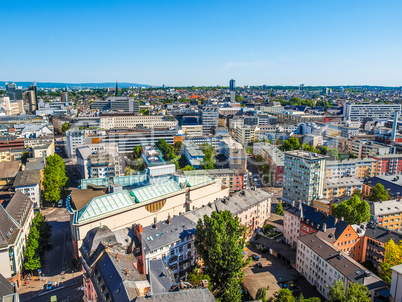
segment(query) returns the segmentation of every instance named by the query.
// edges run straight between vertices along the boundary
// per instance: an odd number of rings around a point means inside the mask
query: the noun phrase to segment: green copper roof
[[[136,204],[135,203],[132,197],[131,199],[129,192],[125,190],[121,191],[94,198],[84,207],[77,213],[77,222],[89,219],[117,210]]]
[[[162,197],[180,190],[181,189],[177,182],[170,180],[164,182],[152,185],[145,186],[131,191],[130,195],[134,197],[136,202],[138,203],[147,201],[155,198]]]

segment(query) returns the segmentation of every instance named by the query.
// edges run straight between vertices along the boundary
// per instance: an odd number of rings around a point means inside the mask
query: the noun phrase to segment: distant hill
[[[61,83],[41,82],[37,82],[37,88],[57,88],[61,89],[67,87],[72,89],[81,87],[82,88],[115,88],[116,82],[96,83]],[[152,87],[151,85],[132,83],[122,82],[118,82],[119,88],[134,87],[148,87],[146,88]],[[22,82],[4,81],[0,81],[0,87],[5,87],[5,83],[9,83],[11,82],[16,83],[17,86],[21,86],[24,88],[28,88],[28,86],[33,85],[33,82]]]

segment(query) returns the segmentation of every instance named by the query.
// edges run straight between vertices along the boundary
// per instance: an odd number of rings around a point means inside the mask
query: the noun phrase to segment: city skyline
[[[402,65],[401,53],[402,43],[396,38],[402,29],[398,16],[402,3],[390,0],[387,5],[374,1],[354,2],[339,1],[336,5],[314,1],[307,4],[294,1],[281,2],[257,1],[250,7],[239,1],[206,1],[201,5],[179,1],[162,2],[96,1],[58,3],[47,1],[34,2],[17,1],[0,3],[0,20],[8,30],[3,32],[3,39],[13,46],[3,48],[0,79],[26,81],[83,83],[88,82],[108,82],[112,79],[122,82],[140,83],[157,86],[227,86],[230,79],[236,79],[236,85],[298,85],[302,83],[313,86],[364,85],[401,86],[398,75]]]

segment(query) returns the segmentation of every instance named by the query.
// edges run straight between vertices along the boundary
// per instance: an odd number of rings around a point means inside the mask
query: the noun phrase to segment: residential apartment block
[[[327,199],[332,199],[338,197],[345,196],[343,195],[352,196],[356,189],[362,191],[363,182],[353,177],[342,177],[344,178],[325,179],[324,184],[323,193],[323,197]]]
[[[21,273],[23,269],[24,252],[30,230],[34,216],[33,205],[32,201],[25,195],[17,190],[14,196],[5,208],[0,205],[0,218],[1,222],[0,227],[0,274],[7,278],[9,282],[15,283],[16,288],[20,287],[22,278]]]
[[[275,146],[267,143],[255,143],[253,146],[253,153],[255,156],[260,155],[264,158],[265,162],[269,165],[271,173],[273,174],[273,178],[276,184],[283,184],[284,164],[284,153]]]
[[[402,174],[402,154],[386,154],[384,155],[373,155],[372,158],[376,160],[377,160],[377,175],[394,174]]]
[[[227,165],[229,169],[239,169],[245,171],[247,170],[247,155],[245,150],[241,144],[235,141],[231,138],[225,138],[221,140],[220,145],[220,154],[223,154],[225,157],[228,165]]]
[[[373,141],[367,141],[355,140],[352,145],[351,152],[353,154],[359,158],[374,157],[374,156],[390,154],[391,148],[391,146],[384,145],[376,143]]]
[[[372,221],[375,221],[378,225],[388,229],[398,230],[398,229],[402,228],[402,204],[401,200],[388,200],[386,201],[374,202],[370,203],[370,209]]]
[[[26,170],[18,172],[13,184],[15,191],[20,191],[28,197],[29,197],[32,202],[35,209],[41,208],[41,170]]]
[[[296,150],[285,152],[284,169],[283,194],[283,200],[289,203],[293,201],[298,201],[310,205],[314,199],[320,198],[323,194],[324,181],[325,157],[319,154]]]
[[[361,159],[350,159],[338,161],[339,160],[331,161],[326,161],[325,174],[325,179],[334,179],[346,177],[352,177],[360,179],[375,176],[377,172],[377,161],[372,158],[365,158]]]
[[[259,128],[256,126],[238,126],[236,129],[236,134],[235,138],[237,142],[244,146],[248,145],[249,143],[253,142],[257,139],[256,134],[256,130]]]
[[[377,276],[372,273],[356,261],[340,251],[337,247],[328,243],[319,237],[317,233],[313,233],[299,238],[297,246],[297,252],[296,267],[297,271],[303,275],[311,285],[312,285],[328,300],[330,288],[336,280],[341,280],[345,283],[345,291],[350,283],[357,283],[365,285],[368,289],[371,295],[372,302],[380,291],[387,288],[387,284]]]

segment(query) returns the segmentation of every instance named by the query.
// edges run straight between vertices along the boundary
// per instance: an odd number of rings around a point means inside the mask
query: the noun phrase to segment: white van
[[[58,202],[58,206],[60,209],[63,205],[63,199],[60,199]]]

